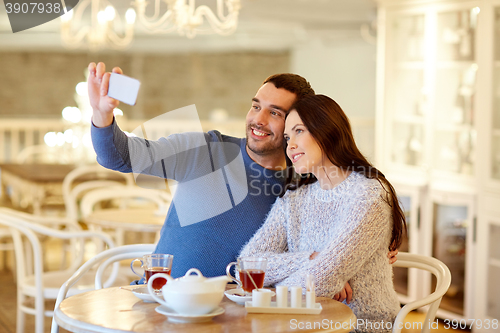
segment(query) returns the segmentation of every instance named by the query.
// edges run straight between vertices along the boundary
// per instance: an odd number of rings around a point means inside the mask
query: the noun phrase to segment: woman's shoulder
[[[352,172],[353,179],[352,179],[350,188],[346,188],[346,193],[356,196],[358,200],[375,200],[382,199],[387,192],[379,179],[368,178],[364,175],[358,172]]]

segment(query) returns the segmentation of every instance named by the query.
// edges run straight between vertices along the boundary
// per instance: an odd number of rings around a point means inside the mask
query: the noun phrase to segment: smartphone
[[[120,74],[115,73],[111,73],[110,79],[109,81],[108,96],[130,105],[135,105],[137,98],[140,86],[140,81],[136,79]]]

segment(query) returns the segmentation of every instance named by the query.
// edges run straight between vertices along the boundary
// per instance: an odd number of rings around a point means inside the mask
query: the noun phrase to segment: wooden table
[[[133,208],[117,209],[119,208],[111,208],[109,209],[96,210],[88,216],[84,218],[84,222],[90,226],[93,230],[112,229],[116,232],[115,240],[117,241],[117,246],[123,245],[124,233],[128,231],[144,233],[156,233],[160,231],[164,223],[166,214],[157,215],[155,209]]]
[[[225,309],[225,313],[219,316],[214,317],[211,321],[202,323],[170,323],[165,316],[156,312],[154,308],[159,307],[159,303],[146,303],[138,299],[129,291],[115,287],[82,293],[63,300],[54,313],[54,317],[59,326],[72,332],[86,333],[161,332],[177,333],[184,332],[210,333],[223,332],[253,333],[298,332],[349,332],[355,326],[356,318],[350,308],[344,304],[328,298],[317,298],[317,302],[321,303],[323,309],[320,315],[286,314],[247,314],[245,307],[228,300],[225,296],[220,306]]]
[[[41,205],[49,200],[62,204],[63,203],[62,194],[62,184],[64,177],[76,167],[75,165],[59,164],[0,164],[1,188],[2,195],[9,190],[10,197],[14,206],[25,208],[32,206],[35,214],[39,214],[41,210]]]
[[[32,205],[34,214],[40,214],[42,205],[45,204],[53,204],[64,205],[62,189],[62,184],[66,176],[78,166],[71,164],[0,164],[0,195],[8,193],[13,205],[24,209]],[[84,181],[92,180],[99,178],[92,175],[86,175],[78,178],[78,183]],[[111,175],[106,175],[106,179],[119,181],[123,181],[123,178]]]
[[[164,223],[166,214],[157,215],[155,209],[132,208],[118,209],[113,208],[111,209],[104,209],[95,211],[84,219],[84,222],[106,228],[115,228],[119,227],[129,231],[156,232],[160,230]]]

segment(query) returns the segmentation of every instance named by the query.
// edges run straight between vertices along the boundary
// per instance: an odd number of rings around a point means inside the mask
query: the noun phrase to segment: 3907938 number
[[[6,10],[8,14],[14,13],[17,14],[21,13],[24,14],[33,14],[37,13],[41,14],[45,13],[47,14],[56,13],[60,13],[62,9],[61,7],[61,3],[43,3],[31,2],[29,3],[25,2],[21,4],[19,3],[5,3]]]
[[[467,319],[469,320],[463,319],[459,320],[453,319],[454,320],[446,319],[444,321],[444,328],[447,329],[453,328],[454,329],[470,329],[474,328],[481,329],[491,329],[498,330],[499,326],[499,320],[495,319],[489,320],[491,319]]]

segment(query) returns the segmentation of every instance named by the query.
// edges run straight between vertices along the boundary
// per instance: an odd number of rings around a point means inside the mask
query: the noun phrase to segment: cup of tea
[[[231,262],[226,268],[226,272],[229,277],[235,282],[244,290],[246,295],[251,295],[254,289],[259,289],[263,288],[266,266],[267,268],[267,259],[259,257],[239,257],[236,262]],[[231,275],[230,270],[234,264],[238,273],[239,279]]]
[[[137,275],[141,278],[145,277],[147,283],[152,276],[158,273],[162,273],[170,275],[173,259],[173,255],[167,254],[145,254],[142,258],[138,258],[134,259],[131,263],[131,270]],[[161,288],[168,282],[165,278],[159,278],[154,280],[153,289],[160,292]],[[141,266],[144,270],[144,274],[140,274],[135,271],[134,266],[134,262],[140,262]]]

